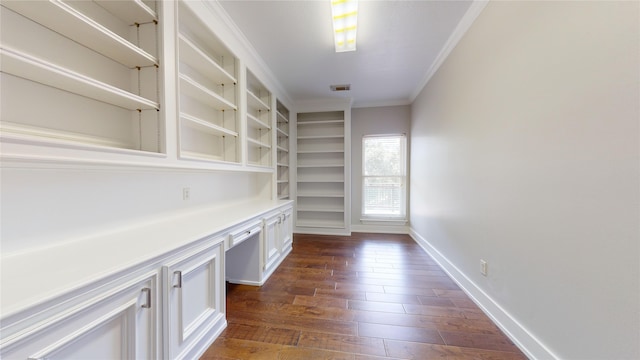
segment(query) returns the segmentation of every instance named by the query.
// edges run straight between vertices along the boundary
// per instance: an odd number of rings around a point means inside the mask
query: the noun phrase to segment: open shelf
[[[344,152],[345,145],[344,138],[337,138],[333,137],[331,138],[308,138],[298,139],[297,143],[298,153],[319,153],[326,152],[324,153],[337,152]]]
[[[345,224],[344,220],[339,219],[335,218],[318,218],[318,215],[323,213],[311,212],[307,212],[298,210],[298,216],[296,226],[301,227],[320,228],[324,228],[341,229],[345,228]],[[317,218],[309,218],[306,216],[314,216]],[[312,215],[302,215],[306,213],[307,214],[314,214]]]
[[[278,107],[277,116],[277,121],[280,122],[289,123],[289,113],[288,109],[284,108],[285,107],[281,105],[281,106],[282,107]],[[281,111],[279,110],[282,108],[286,115]]]
[[[296,124],[299,126],[312,125],[316,125],[335,124],[344,124],[344,120],[322,120],[320,121],[300,121]]]
[[[344,153],[344,150],[342,149],[336,149],[334,150],[298,150],[297,153],[300,154],[319,154],[338,153]]]
[[[269,130],[271,129],[271,126],[270,126],[266,123],[252,114],[248,113],[247,116],[248,121],[253,122],[257,127]]]
[[[290,141],[289,134],[290,112],[288,108],[278,100],[276,100],[276,138],[277,144],[276,148],[277,154],[277,177],[278,181],[277,192],[279,200],[289,198],[289,178],[290,174],[289,169],[289,151]]]
[[[344,167],[344,164],[298,164],[298,168],[340,168]]]
[[[196,130],[216,135],[237,137],[238,133],[217,125],[187,114],[180,114],[180,118],[183,124]]]
[[[298,140],[302,140],[319,139],[344,139],[344,135],[313,135],[311,136],[298,136]]]
[[[346,211],[348,199],[344,195],[346,190],[345,153],[346,142],[345,135],[345,111],[326,111],[321,112],[297,113],[297,120],[297,227],[342,229],[346,227]]]
[[[179,52],[182,59],[201,74],[205,74],[211,80],[217,84],[226,85],[236,83],[236,78],[230,74],[193,42],[184,35],[179,33],[178,37],[179,41]]]
[[[163,117],[160,111],[163,92],[158,44],[162,41],[156,7],[162,6],[162,2],[131,0],[114,2],[102,0],[92,1],[50,1],[5,1],[1,2],[2,43],[0,47],[3,116],[0,122],[3,138],[29,141],[30,146],[74,148],[90,148],[93,152],[147,155],[151,153],[165,153]]]
[[[321,198],[328,197],[340,197],[344,198],[345,194],[344,183],[342,182],[329,183],[327,182],[319,183],[321,182],[307,183],[303,182],[298,185],[298,189],[297,194],[298,198],[307,197],[317,197]]]
[[[270,106],[264,101],[251,91],[247,89],[247,98],[248,106],[255,109],[264,111],[268,111],[270,110]]]
[[[137,23],[147,23],[157,21],[158,17],[156,12],[142,1],[140,0],[121,1],[105,0],[93,0],[98,4],[110,12],[116,14],[121,14],[120,18],[129,25],[134,25]]]
[[[158,65],[157,58],[92,18],[76,8],[86,2],[75,2],[71,4],[57,0],[47,1],[4,1],[2,5],[74,41],[98,52],[130,68]],[[123,6],[113,6],[111,10],[126,20],[132,19],[134,14],[143,14],[140,23],[156,20],[155,14],[149,13],[149,8],[140,1],[124,1]],[[85,12],[97,12],[96,8],[92,9],[87,6],[82,6]],[[139,9],[131,13],[130,9]]]
[[[328,193],[323,193],[319,192],[315,193],[303,192],[298,192],[297,196],[300,198],[309,197],[314,198],[312,197],[323,198],[333,197],[340,198],[344,198],[344,194],[334,193],[336,194]]]
[[[272,149],[273,145],[273,138],[272,125],[273,121],[271,109],[272,94],[256,76],[251,71],[247,69],[246,74],[246,100],[247,98],[246,111],[247,147],[247,158],[248,164],[253,166],[272,167],[273,165],[272,159],[274,155]]]
[[[238,74],[237,58],[219,39],[190,6],[188,2],[180,1],[178,5],[178,50],[177,54],[179,91],[180,137],[179,148],[180,159],[221,162],[228,164],[238,164],[242,161],[240,147],[237,82]]]
[[[298,211],[311,212],[322,212],[339,213],[343,213],[344,211],[344,207],[329,208],[315,207],[298,206]]]
[[[236,105],[227,100],[213,91],[184,74],[179,74],[180,82],[180,91],[185,94],[194,98],[218,110],[237,110]]]
[[[0,131],[3,137],[13,134],[13,135],[34,137],[39,138],[46,138],[59,141],[80,143],[88,145],[126,149],[132,147],[129,143],[115,139],[112,139],[84,134],[45,128],[7,122],[3,122],[0,125]]]
[[[259,141],[251,138],[247,138],[247,140],[250,146],[260,147],[266,149],[270,149],[271,147],[269,144],[262,142]]]
[[[20,52],[20,51],[3,47],[0,51],[2,66],[2,71],[26,79],[42,84],[124,108],[130,110],[157,110],[160,105],[156,102],[142,97],[113,86],[45,61]]]

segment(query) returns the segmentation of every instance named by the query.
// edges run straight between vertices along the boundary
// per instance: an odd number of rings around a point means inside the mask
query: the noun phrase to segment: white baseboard
[[[409,234],[443,269],[458,285],[506,335],[531,359],[560,359],[550,350],[521,324],[469,278],[423,237],[410,227]]]
[[[405,225],[382,225],[360,224],[351,224],[351,232],[364,233],[376,233],[399,234],[409,234],[409,227]]]

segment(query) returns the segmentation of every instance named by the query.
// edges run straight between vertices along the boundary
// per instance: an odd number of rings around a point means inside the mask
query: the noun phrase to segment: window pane
[[[404,196],[403,177],[368,177],[364,179],[363,197],[363,214],[377,216],[390,216],[395,217],[400,216],[404,216]]]
[[[392,137],[367,137],[363,139],[363,153],[364,175],[368,175],[397,176],[404,175],[404,168],[402,150],[402,142],[403,138],[400,136]]]

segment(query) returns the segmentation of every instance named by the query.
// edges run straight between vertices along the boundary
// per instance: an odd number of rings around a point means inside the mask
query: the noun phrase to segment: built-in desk
[[[13,254],[3,254],[0,263],[2,287],[0,315],[1,333],[0,358],[40,358],[52,356],[80,357],[90,348],[101,348],[109,342],[105,348],[112,352],[104,355],[156,358],[198,357],[226,326],[224,297],[225,263],[229,262],[231,275],[243,266],[254,270],[253,278],[234,280],[260,285],[274,269],[271,265],[267,268],[264,261],[272,252],[266,243],[275,241],[266,236],[265,224],[275,218],[285,224],[292,210],[292,201],[253,201],[202,208],[163,217],[149,222],[71,240],[65,243]],[[291,235],[291,227],[287,225],[278,229],[282,240]],[[240,246],[250,244],[258,256],[251,255]],[[280,246],[278,264],[288,253],[287,249]],[[249,236],[243,241],[238,240],[239,231]]]

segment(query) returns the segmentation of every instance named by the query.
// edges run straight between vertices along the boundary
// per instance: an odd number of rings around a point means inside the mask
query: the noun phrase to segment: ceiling
[[[286,91],[288,96],[294,101],[338,97],[351,97],[355,107],[409,104],[423,85],[427,72],[471,4],[472,0],[407,0],[385,1],[359,0],[357,50],[353,52],[335,53],[333,41],[330,4],[330,0],[298,1],[264,1],[220,0],[221,5],[254,48]],[[329,87],[333,84],[351,84],[351,90],[344,92],[331,92]]]

